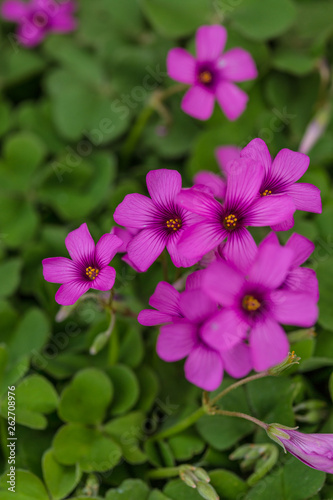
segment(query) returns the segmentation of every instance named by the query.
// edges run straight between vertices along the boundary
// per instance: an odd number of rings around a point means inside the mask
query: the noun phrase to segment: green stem
[[[190,427],[196,422],[203,416],[207,414],[207,408],[203,406],[190,415],[173,426],[155,435],[150,439],[153,441],[164,439],[176,434],[177,434]]]
[[[158,468],[147,472],[146,477],[150,479],[161,479],[180,476],[179,475],[179,468],[177,467],[168,467],[164,468]]]
[[[210,400],[209,405],[212,406],[214,405],[221,399],[230,392],[243,385],[255,380],[257,380],[271,375],[268,370],[267,371],[261,372],[257,374],[247,377],[231,385],[215,397],[214,398]]]
[[[262,428],[266,430],[267,428],[267,424],[261,421],[254,417],[240,412],[236,412],[224,410],[216,410],[214,414],[218,414],[218,415],[234,417],[245,419],[254,423]]]
[[[123,159],[126,165],[127,165],[130,159],[138,141],[149,119],[154,112],[154,108],[150,105],[143,108],[136,121],[124,145],[122,153]]]
[[[164,282],[165,281],[169,283],[169,276],[168,267],[167,254],[165,249],[161,255],[161,261],[163,273]]]

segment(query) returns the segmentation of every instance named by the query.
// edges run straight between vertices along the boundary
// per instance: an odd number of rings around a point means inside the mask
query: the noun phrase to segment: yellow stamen
[[[166,221],[166,224],[167,228],[171,229],[171,230],[175,231],[179,230],[182,226],[182,222],[181,219],[177,218],[175,219],[170,219]]]
[[[86,268],[86,274],[91,280],[95,280],[99,273],[99,269],[95,268],[93,268],[90,266]]]
[[[206,70],[207,71],[204,71],[200,72],[199,77],[200,82],[204,84],[208,84],[212,82],[213,77],[211,72]]]
[[[262,192],[264,193],[261,193],[261,196],[267,196],[272,194],[272,191],[267,189]]]
[[[229,230],[231,230],[236,227],[238,219],[237,218],[234,214],[230,214],[224,218],[224,227]]]
[[[260,308],[261,304],[256,298],[250,295],[246,295],[243,300],[242,304],[244,309],[248,310],[249,311],[255,311]]]

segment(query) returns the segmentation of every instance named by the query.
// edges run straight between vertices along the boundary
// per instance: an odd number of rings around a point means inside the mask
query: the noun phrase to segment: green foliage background
[[[317,423],[301,423],[303,432],[333,432],[332,394],[333,332],[332,284],[333,280],[333,204],[331,167],[333,160],[332,80],[333,49],[333,1],[322,0],[78,0],[79,30],[67,36],[51,36],[39,47],[30,51],[16,45],[11,24],[1,22],[0,81],[0,396],[1,470],[7,471],[7,386],[16,385],[17,409],[17,500],[105,499],[112,500],[200,500],[198,494],[179,480],[148,481],[148,470],[184,463],[200,464],[207,469],[222,500],[333,499],[333,477],[311,469],[281,452],[278,463],[270,473],[251,488],[246,481],[248,476],[229,455],[240,443],[267,443],[265,434],[248,423],[218,416],[201,418],[195,427],[169,439],[157,443],[150,439],[157,429],[170,426],[200,405],[200,391],[184,380],[182,363],[166,364],[155,355],[156,329],[143,329],[134,318],[118,317],[110,342],[94,357],[88,351],[97,335],[108,327],[108,319],[92,302],[86,301],[65,318],[56,318],[59,309],[53,298],[58,286],[43,282],[41,260],[46,257],[66,255],[64,240],[67,233],[86,221],[96,240],[113,226],[113,210],[128,192],[144,192],[146,172],[161,167],[178,169],[189,186],[194,173],[203,169],[218,171],[213,149],[224,144],[246,145],[253,137],[263,137],[274,156],[283,147],[297,150],[309,123],[320,110],[327,119],[327,127],[310,153],[311,165],[304,179],[321,188],[324,210],[320,217],[298,212],[294,230],[312,239],[317,246],[309,265],[317,271],[320,284],[320,313],[316,338],[310,336],[292,345],[303,362],[285,377],[254,382],[225,398],[224,408],[248,412],[266,421],[295,426],[294,406],[312,398],[326,402],[325,418]],[[259,68],[259,79],[243,85],[250,98],[247,110],[235,123],[228,122],[217,107],[211,119],[202,124],[180,112],[180,94],[167,98],[162,116],[149,108],[153,93],[173,85],[166,73],[165,62],[168,49],[181,45],[193,50],[195,30],[204,23],[222,23],[228,28],[228,47],[240,46],[251,52]],[[117,257],[116,293],[126,299],[135,313],[144,308],[163,272],[157,262],[145,275],[138,275]],[[0,499],[12,499],[5,474],[0,481]],[[266,233],[262,229],[254,233],[259,241]],[[165,110],[173,120],[166,128]]]

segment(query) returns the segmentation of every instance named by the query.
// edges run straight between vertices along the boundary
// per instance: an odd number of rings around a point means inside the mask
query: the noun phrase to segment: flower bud
[[[195,472],[194,473],[197,478],[201,481],[204,481],[208,483],[210,482],[210,478],[206,471],[202,468],[198,467],[200,468],[195,468]]]
[[[275,366],[268,370],[269,374],[277,376],[281,374],[287,369],[291,366],[298,364],[301,358],[296,356],[295,352],[293,351],[289,353],[287,358],[281,363]]]
[[[194,475],[195,467],[188,465],[184,465],[179,468],[179,475],[181,480],[190,487],[195,488],[196,488],[198,478]]]
[[[197,484],[197,490],[201,497],[202,497],[206,500],[219,500],[219,497],[216,492],[214,488],[208,483],[203,481],[199,481]]]

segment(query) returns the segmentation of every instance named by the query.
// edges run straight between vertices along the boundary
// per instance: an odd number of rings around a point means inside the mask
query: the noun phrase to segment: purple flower
[[[195,259],[185,257],[178,252],[177,243],[184,230],[189,227],[195,222],[196,218],[192,213],[180,206],[177,201],[177,195],[181,192],[182,182],[181,176],[177,171],[165,169],[149,171],[146,178],[147,186],[151,199],[141,194],[129,194],[115,210],[114,219],[117,224],[131,228],[135,228],[139,230],[138,234],[130,241],[127,247],[127,254],[129,259],[139,271],[143,272],[147,270],[158,257],[166,247],[176,267],[189,267],[195,263]]]
[[[243,329],[248,335],[252,362],[255,370],[262,371],[279,363],[287,356],[289,348],[288,338],[279,323],[304,327],[309,327],[314,325],[318,317],[317,300],[312,293],[300,293],[281,287],[285,281],[289,271],[295,258],[293,249],[268,243],[259,247],[256,258],[250,267],[245,273],[238,270],[230,263],[221,261],[213,263],[205,272],[203,280],[203,290],[223,307],[221,314],[221,327],[215,339],[217,348],[220,335],[222,344],[226,327],[222,317],[226,315],[230,331]]]
[[[241,152],[241,158],[250,158],[264,167],[265,174],[260,187],[260,195],[273,198],[273,195],[282,194],[290,196],[295,204],[296,209],[309,212],[322,213],[320,190],[312,184],[295,182],[302,177],[308,168],[309,164],[309,157],[305,154],[292,151],[288,149],[282,149],[273,161],[272,160],[268,148],[263,140],[256,138],[249,143]],[[287,230],[293,227],[294,223],[293,217],[291,216],[281,223],[273,225],[272,229],[277,230]]]
[[[279,443],[282,447],[301,461],[310,467],[318,470],[333,474],[333,434],[321,434],[317,433],[309,434],[304,434],[294,429],[283,426],[279,424],[270,424],[267,428],[267,432],[270,438]]]
[[[60,4],[53,0],[31,0],[27,3],[20,0],[5,0],[1,7],[1,16],[5,19],[19,24],[17,33],[19,42],[23,45],[30,47],[36,46],[44,39],[47,34],[52,32],[65,33],[72,31],[76,28],[76,20],[72,17],[76,7],[74,0],[66,0]]]
[[[259,196],[259,189],[262,183],[264,175],[264,168],[252,160],[244,158],[234,161],[229,167],[225,200],[223,205],[208,194],[195,189],[182,190],[178,198],[180,205],[200,216],[201,220],[186,230],[180,240],[179,245],[179,252],[187,258],[193,258],[197,261],[224,241],[227,240],[223,248],[224,257],[234,262],[242,269],[246,269],[253,259],[257,251],[257,247],[246,226],[269,226],[283,221],[291,217],[295,209],[294,203],[290,197],[285,195],[279,195],[269,198]]]
[[[304,267],[300,267],[310,256],[314,252],[315,246],[310,240],[301,235],[294,233],[290,237],[285,246],[293,251],[293,259],[285,280],[279,288],[297,292],[312,294],[315,300],[319,301],[319,290],[316,272],[312,269]],[[279,245],[279,241],[276,233],[272,232],[261,242],[260,247],[272,244]]]
[[[115,280],[116,272],[114,268],[108,265],[122,244],[122,242],[117,236],[109,234],[105,234],[101,237],[96,246],[91,236],[86,223],[84,223],[77,229],[69,233],[66,238],[65,243],[71,259],[61,257],[49,258],[42,260],[43,268],[43,273],[45,280],[54,283],[63,283],[58,290],[54,299],[61,305],[72,305],[86,292],[91,288],[103,291],[108,291],[113,287]]]
[[[149,303],[150,306],[156,309],[156,310],[147,309],[140,312],[138,318],[139,323],[146,326],[162,325],[160,324],[168,323],[183,317],[180,307],[180,294],[173,286],[166,282],[159,282],[154,293],[150,298]]]
[[[256,66],[250,54],[242,48],[233,48],[222,55],[227,39],[227,32],[224,27],[217,25],[199,27],[196,36],[196,58],[182,48],[174,48],[169,52],[167,60],[167,68],[169,76],[173,79],[192,86],[183,97],[182,106],[183,111],[196,118],[203,120],[209,119],[213,111],[215,98],[229,120],[236,120],[244,112],[248,99],[247,94],[233,83],[257,78],[257,71]]]
[[[216,303],[209,298],[202,290],[190,289],[181,294],[176,308],[184,318],[173,318],[172,323],[162,326],[157,344],[157,352],[161,359],[168,362],[172,362],[187,358],[185,364],[185,377],[192,383],[207,391],[212,391],[218,388],[222,381],[224,368],[232,377],[244,377],[252,368],[248,346],[242,341],[246,330],[238,329],[228,330],[228,320],[218,309]],[[219,342],[215,343],[218,335]]]

